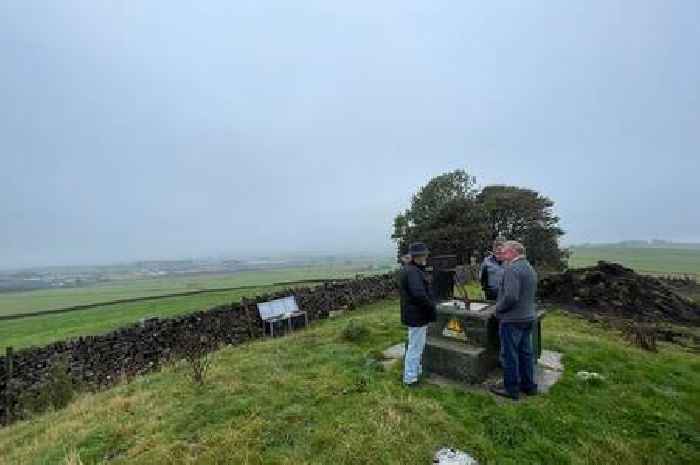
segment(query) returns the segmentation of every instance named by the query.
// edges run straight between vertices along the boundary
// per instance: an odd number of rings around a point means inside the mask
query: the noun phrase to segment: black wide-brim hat
[[[425,255],[429,254],[429,250],[425,243],[421,242],[415,242],[409,245],[408,254],[415,256]]]

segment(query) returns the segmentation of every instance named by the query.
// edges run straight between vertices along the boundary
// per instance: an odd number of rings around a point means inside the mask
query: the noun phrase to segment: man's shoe
[[[403,383],[404,387],[414,389],[419,387],[420,385],[419,381],[414,381],[416,382],[408,383]]]
[[[494,394],[503,397],[508,398],[515,401],[519,400],[519,396],[518,395],[514,395],[510,393],[504,389],[494,386],[492,386],[489,391],[493,393]]]
[[[527,396],[535,396],[539,394],[539,392],[537,388],[529,390],[521,390],[521,392]]]

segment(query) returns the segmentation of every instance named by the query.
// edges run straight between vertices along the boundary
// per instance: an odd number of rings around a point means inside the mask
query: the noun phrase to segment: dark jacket
[[[495,312],[497,318],[503,322],[528,322],[536,319],[535,298],[538,280],[536,271],[534,269],[524,257],[515,261],[511,264],[505,266],[503,278],[501,282]]]
[[[401,322],[405,325],[411,327],[417,327],[424,326],[436,320],[436,304],[431,289],[424,271],[424,267],[411,262],[403,266],[399,276],[399,285],[401,304]]]

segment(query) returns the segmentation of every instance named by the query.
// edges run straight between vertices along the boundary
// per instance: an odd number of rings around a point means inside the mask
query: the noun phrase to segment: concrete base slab
[[[563,374],[564,366],[562,363],[562,354],[558,352],[547,350],[543,350],[540,358],[536,366],[536,378],[540,393],[545,394],[557,383]],[[487,392],[490,386],[502,382],[502,372],[499,368],[492,371],[484,382],[477,384],[468,384],[451,379],[431,372],[425,379],[427,383],[442,387],[449,387],[461,390],[467,392]],[[399,343],[388,348],[381,353],[384,358],[381,362],[385,369],[389,369],[399,363],[405,357],[405,343]]]
[[[544,368],[556,371],[563,371],[564,367],[561,361],[562,357],[562,354],[557,352],[547,350],[543,350],[538,362]]]
[[[543,351],[541,358],[536,366],[536,378],[540,394],[546,394],[559,380],[563,374],[564,367],[561,362],[562,354],[557,352],[549,351]],[[483,382],[479,384],[467,384],[433,373],[426,378],[426,382],[433,385],[441,387],[447,387],[460,390],[466,392],[474,392],[489,393],[489,387],[497,384],[502,383],[502,373],[501,369],[496,369],[490,373],[487,379]],[[507,400],[494,395],[492,396],[499,401],[509,402]],[[557,369],[551,369],[552,365]],[[520,399],[527,399],[524,396]]]
[[[426,383],[440,387],[447,387],[466,392],[484,392],[485,388],[483,384],[467,384],[433,373],[429,373],[424,379]]]
[[[405,343],[401,343],[390,347],[382,352],[384,360],[381,362],[385,369],[388,369],[400,362],[404,358],[405,354]]]
[[[562,354],[557,352],[547,350],[543,350],[537,366],[536,372],[538,388],[541,393],[547,393],[559,380],[563,374],[564,370],[564,366],[562,362]]]
[[[400,343],[390,347],[382,352],[383,356],[387,359],[402,359],[405,355],[405,343]]]
[[[537,371],[536,375],[538,387],[538,391],[542,394],[548,393],[552,386],[554,386],[559,380],[563,374],[564,371],[552,370],[539,366],[536,371]]]

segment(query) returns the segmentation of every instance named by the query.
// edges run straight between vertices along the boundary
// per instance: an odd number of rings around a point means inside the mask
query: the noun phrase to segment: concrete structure
[[[429,325],[426,346],[423,357],[423,365],[426,371],[457,381],[469,384],[482,383],[498,365],[500,346],[498,334],[498,322],[494,316],[494,306],[484,302],[471,302],[468,310],[462,301],[447,301],[438,305],[437,321]],[[533,336],[533,343],[536,355],[539,359],[541,352],[541,336],[540,332],[541,322],[544,312],[540,311],[538,315],[538,323]]]

